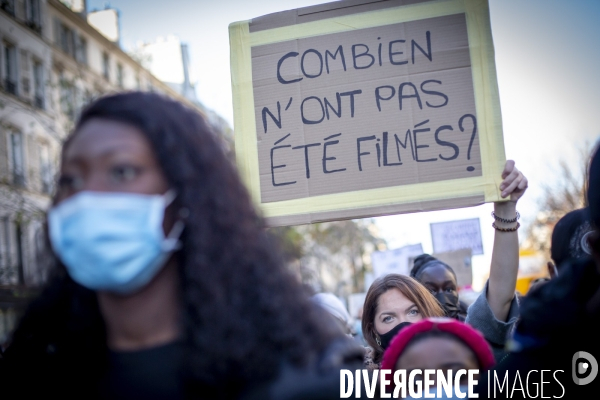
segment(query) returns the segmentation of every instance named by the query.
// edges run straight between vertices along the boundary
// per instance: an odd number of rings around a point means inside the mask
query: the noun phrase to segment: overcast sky
[[[595,142],[600,133],[600,0],[490,0],[491,17],[501,101],[506,154],[508,159],[513,159],[530,180],[530,189],[518,207],[525,223],[533,218],[542,192],[542,184],[550,185],[557,180],[557,160],[566,159],[577,169],[577,148],[588,142]],[[111,6],[120,9],[122,44],[125,49],[132,48],[137,41],[152,41],[158,36],[177,35],[190,49],[193,77],[196,81],[198,96],[205,105],[215,110],[233,124],[229,62],[228,26],[231,22],[250,19],[266,14],[324,2],[305,0],[172,0],[167,2],[154,0],[88,0],[88,10]],[[476,270],[483,273],[489,263],[493,234],[490,204],[468,209],[377,218],[377,224],[391,248],[421,242],[425,251],[431,251],[429,222],[480,217],[486,255],[473,259]]]

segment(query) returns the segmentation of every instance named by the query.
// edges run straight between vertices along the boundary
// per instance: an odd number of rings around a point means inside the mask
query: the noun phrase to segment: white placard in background
[[[480,222],[479,218],[468,219],[436,223],[430,223],[433,249],[434,253],[443,253],[463,249],[471,249],[473,255],[479,255],[483,254],[483,249]]]
[[[365,301],[366,293],[355,293],[348,296],[348,310],[351,317],[355,319],[358,317],[359,311],[363,306]]]
[[[409,275],[412,266],[411,259],[423,254],[422,244],[408,245],[397,249],[379,252],[374,252],[371,254],[371,258],[375,279],[391,273],[406,275]]]

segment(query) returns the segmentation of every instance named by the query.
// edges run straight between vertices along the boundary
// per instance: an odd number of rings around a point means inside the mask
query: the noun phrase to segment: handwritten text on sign
[[[351,191],[463,178],[481,175],[481,165],[467,32],[464,14],[459,14],[252,47],[252,70],[262,203]]]

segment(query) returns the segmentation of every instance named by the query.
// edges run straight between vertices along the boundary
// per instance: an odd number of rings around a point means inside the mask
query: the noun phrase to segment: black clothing
[[[184,347],[182,343],[176,342],[138,351],[120,352],[108,351],[108,367],[105,376],[99,381],[99,392],[101,398],[110,399],[132,399],[136,398],[145,399],[170,399],[175,400],[184,398],[184,383],[181,368],[183,357]]]
[[[580,364],[573,359],[576,352],[585,351],[600,361],[600,291],[600,273],[595,263],[589,260],[574,263],[563,269],[563,273],[524,298],[521,310],[521,318],[517,325],[514,336],[508,346],[512,353],[494,368],[489,383],[487,373],[481,376],[479,391],[481,399],[488,397],[488,384],[493,388],[495,372],[501,382],[508,373],[508,387],[510,391],[516,381],[518,372],[523,386],[527,386],[526,378],[529,371],[538,371],[532,372],[528,388],[532,397],[536,389],[532,384],[540,384],[540,370],[551,370],[544,376],[544,396],[552,396],[568,398],[575,398],[592,393],[598,394],[600,387],[600,376],[587,385],[575,385],[572,375],[574,364]],[[518,390],[512,393],[513,398],[523,397],[523,393]],[[500,395],[497,390],[496,397],[506,397],[511,395],[505,391]]]
[[[86,360],[85,351],[78,355],[62,354],[60,347],[53,344],[44,346],[29,342],[26,346],[10,347],[0,361],[0,394],[2,399],[33,398],[92,399],[154,399],[217,398],[214,387],[195,387],[193,391],[200,394],[190,396],[185,386],[182,365],[185,349],[182,344],[174,343],[134,352],[107,352],[105,365],[91,365]],[[314,400],[337,399],[340,393],[340,369],[348,369],[352,371],[363,368],[364,349],[348,337],[342,336],[333,342],[308,365],[298,367],[282,360],[278,376],[271,381],[254,383],[240,390],[239,400],[266,400],[270,399],[293,400]]]

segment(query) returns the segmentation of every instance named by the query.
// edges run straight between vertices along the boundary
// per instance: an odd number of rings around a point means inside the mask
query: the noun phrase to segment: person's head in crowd
[[[588,241],[590,245],[593,259],[595,260],[598,269],[600,272],[600,148],[597,148],[590,164],[588,177],[589,177],[587,194],[588,206],[590,217],[594,231],[590,236]],[[596,307],[600,307],[600,301],[596,301]]]
[[[458,287],[456,275],[452,267],[432,256],[428,254],[423,254],[415,258],[413,266],[409,275],[418,281],[429,290],[442,306],[446,314],[446,316],[464,321],[466,315],[462,309],[458,295]]]
[[[429,318],[416,323],[402,330],[393,340],[383,356],[382,369],[388,369],[393,371],[401,369],[406,370],[407,375],[413,370],[419,369],[423,371],[428,369],[440,371],[446,375],[448,370],[453,370],[453,377],[458,370],[465,369],[476,369],[482,372],[494,366],[495,362],[491,348],[481,333],[465,323],[449,318]],[[460,386],[466,385],[466,374]]]
[[[341,334],[334,323],[325,320],[271,246],[262,220],[257,214],[232,162],[226,155],[217,135],[199,114],[180,103],[158,94],[131,92],[101,97],[85,109],[63,148],[57,193],[49,217],[49,233],[57,265],[55,277],[40,299],[25,316],[14,337],[15,348],[29,340],[58,349],[54,356],[66,370],[57,370],[56,374],[70,376],[70,381],[96,385],[108,351],[131,351],[176,342],[184,347],[181,367],[186,390],[213,397],[235,397],[250,384],[267,381],[277,376],[283,361],[295,365],[304,365]],[[123,338],[123,329],[130,329],[129,336]]]
[[[313,302],[333,316],[344,332],[350,336],[352,333],[352,319],[346,308],[340,299],[332,293],[318,293],[311,297]]]
[[[595,230],[596,229],[600,228],[600,146],[597,147],[591,160],[589,168],[587,196],[590,219]]]
[[[553,261],[547,263],[549,276],[540,277],[531,282],[529,290],[530,293],[534,291],[558,275],[562,269],[568,267],[568,261],[574,262],[587,259],[592,256],[592,249],[591,242],[594,236],[594,230],[592,223],[590,211],[590,207],[586,207],[571,211],[566,214],[558,221],[553,230],[551,238],[551,257]]]
[[[564,215],[557,223],[554,228],[551,239],[551,257],[559,271],[567,260],[577,260],[590,257],[591,251],[589,240],[592,230],[589,212],[588,208],[582,208],[570,212]]]
[[[367,292],[363,310],[362,329],[365,340],[373,349],[373,362],[379,363],[384,352],[395,335],[407,326],[426,318],[443,316],[444,312],[438,302],[426,288],[411,277],[395,274],[388,274],[374,281]]]

